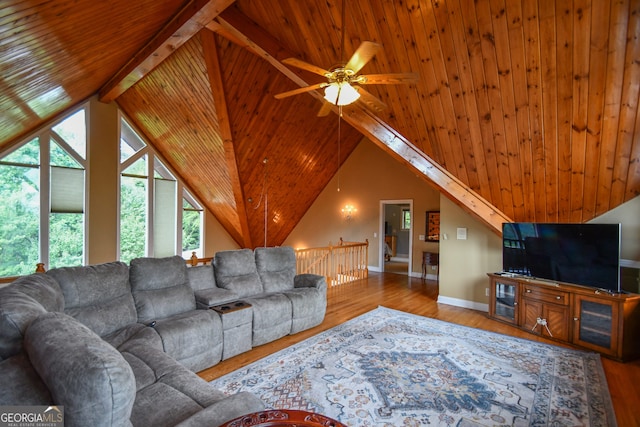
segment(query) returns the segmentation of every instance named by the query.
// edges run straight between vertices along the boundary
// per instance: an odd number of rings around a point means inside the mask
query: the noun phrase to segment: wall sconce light
[[[357,211],[357,210],[354,206],[350,205],[345,205],[345,206],[342,210],[343,218],[348,221],[352,219]]]

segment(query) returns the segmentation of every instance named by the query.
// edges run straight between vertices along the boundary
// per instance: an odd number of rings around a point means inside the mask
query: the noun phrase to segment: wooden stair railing
[[[11,283],[16,280],[23,276],[8,276],[6,277],[0,277],[0,285],[6,285]],[[36,266],[34,273],[45,273],[46,271],[44,267],[44,263],[37,263]]]
[[[346,242],[341,237],[338,245],[334,246],[330,243],[329,247],[295,249],[297,274],[310,273],[326,276],[329,287],[339,285],[368,277],[368,239],[363,242]],[[195,252],[192,252],[192,256],[184,261],[188,267],[211,263],[213,257],[198,258]],[[21,276],[13,277],[0,277],[0,285],[9,284]],[[36,273],[42,273],[46,271],[43,263],[38,263],[35,270]]]
[[[347,242],[340,238],[339,244],[335,246],[331,245],[325,247],[298,249],[295,250],[297,263],[297,274],[310,273],[326,276],[328,286],[336,286],[369,277],[368,276],[368,239],[363,242]]]
[[[198,258],[195,251],[194,251],[189,259],[185,260],[186,263],[188,267],[191,267],[196,266],[202,264],[206,264],[211,263],[213,257],[210,257]]]

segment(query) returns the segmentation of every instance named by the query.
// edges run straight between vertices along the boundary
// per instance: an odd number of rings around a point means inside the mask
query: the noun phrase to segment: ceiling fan
[[[323,116],[328,114],[334,105],[339,106],[349,105],[359,99],[367,106],[375,111],[382,111],[387,105],[360,86],[362,85],[373,84],[412,84],[418,81],[417,73],[377,74],[362,75],[358,73],[374,56],[382,46],[380,44],[368,41],[363,41],[348,61],[339,63],[328,70],[295,58],[286,58],[283,63],[323,76],[327,81],[303,87],[275,95],[275,99],[279,99],[324,88],[326,101],[317,116]],[[343,0],[342,9],[342,35],[341,54],[344,54],[345,22],[345,6]]]

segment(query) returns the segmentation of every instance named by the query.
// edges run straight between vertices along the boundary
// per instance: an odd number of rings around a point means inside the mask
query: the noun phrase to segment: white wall
[[[445,197],[441,195],[440,210],[440,225],[441,229],[440,252],[440,271],[439,302],[487,311],[488,307],[488,298],[486,294],[489,284],[487,273],[502,270],[502,238],[482,223],[469,215],[458,206]],[[458,229],[464,229],[466,233],[466,240],[458,239]]]
[[[369,240],[369,265],[371,269],[379,271],[381,267],[379,258],[381,229],[381,200],[412,200],[414,228],[413,237],[412,272],[420,277],[423,250],[438,252],[438,243],[419,241],[418,236],[425,233],[426,211],[438,210],[440,199],[439,192],[386,153],[372,142],[364,139],[347,159],[340,170],[339,175],[332,179],[294,229],[282,244],[298,248],[323,247],[338,243],[341,236],[345,241],[360,241]],[[344,220],[341,210],[346,204],[354,205],[358,211],[350,221]],[[340,191],[338,191],[338,179],[340,184]]]
[[[621,258],[634,261],[640,262],[640,195],[631,200],[598,217],[591,221],[594,223],[621,223],[621,230],[622,234],[621,241]]]

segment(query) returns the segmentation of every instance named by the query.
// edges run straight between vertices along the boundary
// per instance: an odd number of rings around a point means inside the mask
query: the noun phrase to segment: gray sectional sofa
[[[79,267],[66,267],[22,277],[0,290],[0,376],[3,380],[0,396],[0,405],[63,405],[66,426],[217,426],[228,420],[263,408],[263,403],[254,395],[243,393],[226,396],[194,373],[250,348],[317,325],[324,319],[326,307],[326,280],[321,276],[296,274],[294,249],[286,247],[218,251],[211,264],[191,267],[180,257],[134,259],[128,266],[121,262]]]

